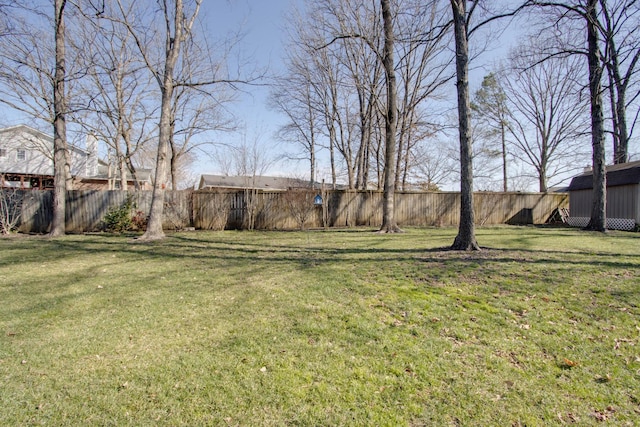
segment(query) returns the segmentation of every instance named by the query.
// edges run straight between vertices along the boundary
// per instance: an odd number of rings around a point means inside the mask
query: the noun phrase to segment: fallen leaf
[[[570,360],[570,359],[565,358],[563,359],[564,363],[564,366],[570,368],[572,368],[578,365],[578,362]]]

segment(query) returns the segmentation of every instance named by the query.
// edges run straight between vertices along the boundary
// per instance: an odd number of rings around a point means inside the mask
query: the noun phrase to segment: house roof
[[[24,124],[19,124],[21,125],[17,125],[0,129],[0,133],[19,132],[21,131],[29,133],[35,136],[52,142],[53,138],[49,135],[43,132]]]
[[[41,147],[46,149],[51,152],[53,151],[53,136],[27,125],[21,124],[0,129],[0,134],[8,134],[12,133],[17,135],[22,132],[29,134],[38,139],[45,142],[51,146]],[[88,151],[71,144],[68,144],[69,151],[70,149],[84,155],[89,155]]]
[[[309,181],[300,179],[292,178],[265,176],[235,176],[213,175],[202,175],[200,180],[199,189],[214,188],[218,188],[247,189],[245,188],[268,190],[285,190],[292,188],[309,187]]]
[[[606,167],[606,171],[607,187],[626,185],[640,184],[640,161],[639,161],[613,165]],[[573,178],[567,190],[572,191],[589,189],[593,188],[593,171],[588,171]]]

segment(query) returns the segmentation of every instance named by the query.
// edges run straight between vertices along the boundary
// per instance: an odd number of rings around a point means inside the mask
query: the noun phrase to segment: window
[[[7,152],[5,148],[0,148],[0,158],[5,157],[7,156]]]
[[[17,160],[26,160],[26,151],[23,149],[18,149],[17,152]]]

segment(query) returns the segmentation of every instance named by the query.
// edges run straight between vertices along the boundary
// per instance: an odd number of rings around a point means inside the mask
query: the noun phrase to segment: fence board
[[[305,228],[318,228],[323,226],[323,208],[312,204],[315,191],[297,191],[277,192],[166,191],[163,224],[166,229],[178,229],[190,226],[200,229],[233,229],[246,228],[250,221],[248,213],[252,209],[255,229],[299,229],[303,219]],[[479,192],[474,195],[476,219],[477,225],[489,225],[509,223],[545,223],[556,209],[569,206],[567,194],[525,193],[491,193]],[[133,198],[135,209],[147,214],[150,209],[152,191],[118,191],[76,190],[67,193],[66,227],[68,232],[82,232],[98,230],[105,215],[109,210],[123,205],[129,196]],[[397,192],[395,201],[396,219],[400,226],[457,226],[459,219],[460,193],[429,192],[425,193],[409,193]],[[368,226],[379,227],[382,222],[383,193],[375,191],[343,191],[331,190],[324,192],[324,201],[327,214],[327,226],[336,227]],[[20,231],[27,232],[46,233],[50,227],[52,207],[52,191],[26,190],[22,192],[23,201]]]

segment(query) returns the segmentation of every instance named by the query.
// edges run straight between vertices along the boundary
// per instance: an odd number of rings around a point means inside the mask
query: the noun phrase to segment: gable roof
[[[6,133],[13,132],[17,133],[22,131],[30,134],[34,136],[48,141],[53,142],[53,138],[49,135],[41,131],[24,124],[19,124],[21,125],[17,125],[0,129],[0,133]]]
[[[626,185],[640,184],[640,161],[639,161],[613,165],[606,167],[606,173],[607,187]],[[593,173],[591,170],[573,178],[567,190],[572,191],[589,189],[593,189]]]
[[[273,190],[286,190],[290,188],[294,188],[309,187],[311,183],[307,180],[292,178],[265,176],[235,176],[213,175],[204,174],[201,177],[198,189],[215,188],[240,189],[244,189],[248,188],[252,189]]]
[[[53,154],[53,136],[27,125],[21,124],[0,129],[0,134],[10,134],[12,133],[17,136],[21,133],[25,133],[30,135],[45,143],[47,146],[39,147],[40,151],[44,151],[43,154]],[[88,151],[71,144],[68,144],[68,149],[76,152],[87,157],[90,153]]]

